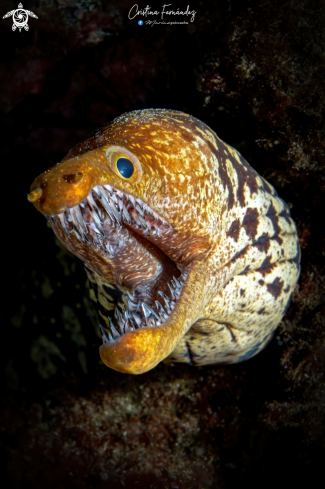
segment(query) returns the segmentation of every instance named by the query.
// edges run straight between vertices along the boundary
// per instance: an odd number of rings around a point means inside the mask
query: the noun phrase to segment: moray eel
[[[148,371],[164,360],[168,363],[181,362],[196,365],[236,363],[256,355],[268,343],[287,308],[299,275],[300,252],[296,229],[287,205],[278,196],[274,188],[261,177],[235,149],[226,144],[206,125],[192,116],[176,111],[149,109],[124,114],[72,149],[62,162],[51,168],[34,180],[28,199],[47,218],[60,241],[85,263],[91,287],[91,293],[98,306],[103,341],[99,355],[106,366],[125,373],[138,374]]]

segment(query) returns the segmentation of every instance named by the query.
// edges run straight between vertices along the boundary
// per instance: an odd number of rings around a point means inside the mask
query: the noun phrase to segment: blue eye
[[[133,175],[134,171],[134,167],[131,161],[126,158],[119,158],[116,162],[116,167],[120,174],[125,178],[129,178]]]

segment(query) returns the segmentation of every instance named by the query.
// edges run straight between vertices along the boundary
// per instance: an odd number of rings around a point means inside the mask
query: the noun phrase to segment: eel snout
[[[107,163],[105,152],[97,149],[89,152],[85,155],[75,157],[58,164],[40,175],[33,182],[31,186],[30,192],[27,198],[43,215],[54,215],[62,213],[65,209],[73,207],[79,204],[87,195],[92,188],[99,184],[109,180],[109,170]]]

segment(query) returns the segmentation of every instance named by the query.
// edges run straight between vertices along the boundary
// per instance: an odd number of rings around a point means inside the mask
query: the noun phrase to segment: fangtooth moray
[[[183,362],[194,365],[237,363],[256,355],[268,343],[287,308],[299,276],[300,250],[295,225],[290,216],[289,208],[272,186],[259,176],[237,151],[225,143],[206,125],[192,116],[177,111],[153,109],[124,114],[70,151],[63,161],[34,180],[28,199],[47,218],[61,243],[85,263],[91,286],[91,295],[98,305],[103,344],[100,348],[101,359],[107,366],[122,372],[139,374],[150,370],[163,360],[167,362]]]

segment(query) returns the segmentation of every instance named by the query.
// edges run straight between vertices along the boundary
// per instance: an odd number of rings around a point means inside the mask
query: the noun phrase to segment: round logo
[[[23,9],[16,9],[13,15],[13,22],[16,29],[17,27],[20,29],[24,27],[26,31],[27,30],[28,30],[28,26],[27,24],[28,20],[28,16],[27,12]]]

